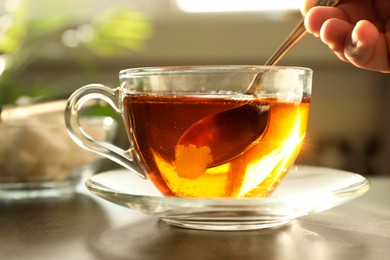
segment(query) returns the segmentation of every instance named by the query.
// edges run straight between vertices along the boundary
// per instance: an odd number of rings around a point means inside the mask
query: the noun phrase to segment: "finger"
[[[305,0],[303,4],[300,9],[302,14],[305,15],[308,11],[308,10],[314,6],[317,1],[318,0]]]
[[[389,56],[387,47],[386,42],[383,35],[379,33],[377,27],[370,22],[365,20],[362,20],[357,23],[352,32],[350,37],[346,40],[344,53],[346,58],[353,64],[358,67],[373,70],[384,71],[389,70]]]
[[[342,60],[347,61],[347,59],[344,54],[345,44],[347,40],[350,36],[353,29],[353,25],[345,21],[340,19],[332,18],[325,21],[321,28],[320,33],[320,38],[324,43],[328,45],[331,50]]]
[[[349,18],[348,17],[343,10],[337,8],[331,7],[313,7],[307,14],[305,18],[305,25],[308,32],[318,37],[320,35],[320,31],[323,24],[328,20],[334,18],[340,19],[349,22]]]

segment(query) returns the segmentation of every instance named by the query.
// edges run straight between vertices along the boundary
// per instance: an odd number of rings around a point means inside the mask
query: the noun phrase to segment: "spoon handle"
[[[304,19],[302,19],[299,23],[286,39],[282,44],[273,54],[267,61],[265,64],[271,66],[277,64],[292,47],[306,34],[306,30],[304,24]]]
[[[304,18],[301,19],[301,20],[285,40],[282,44],[267,61],[265,64],[271,66],[277,64],[292,47],[296,45],[296,44],[306,33],[307,32],[304,25]],[[335,6],[341,0],[318,0],[315,5],[316,6]]]

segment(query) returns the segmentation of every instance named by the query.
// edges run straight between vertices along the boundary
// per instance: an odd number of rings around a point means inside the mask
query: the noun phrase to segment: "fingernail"
[[[357,47],[359,43],[359,41],[356,35],[355,30],[353,30],[351,34],[351,46],[353,47]]]

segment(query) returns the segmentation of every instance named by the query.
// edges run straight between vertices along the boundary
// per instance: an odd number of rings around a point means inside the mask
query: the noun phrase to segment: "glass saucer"
[[[320,212],[334,207],[356,198],[368,191],[370,187],[369,181],[363,177],[354,173],[328,168],[305,166],[294,166],[280,185],[270,197],[264,198],[239,199],[225,198],[194,198],[164,197],[153,185],[149,180],[144,180],[126,170],[114,170],[95,175],[88,179],[86,183],[87,188],[94,194],[113,203],[150,215],[158,217],[165,222],[173,225],[187,228],[207,230],[247,230],[267,228],[282,226],[299,217]]]

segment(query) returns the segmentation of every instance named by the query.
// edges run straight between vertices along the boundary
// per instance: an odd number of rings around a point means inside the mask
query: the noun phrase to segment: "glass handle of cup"
[[[100,84],[91,84],[82,87],[74,92],[68,99],[64,114],[66,127],[69,134],[73,141],[80,146],[85,149],[105,157],[115,162],[141,177],[147,179],[146,175],[142,172],[134,159],[132,147],[127,151],[109,143],[95,139],[82,128],[79,118],[79,112],[88,101],[97,99],[102,100],[109,104],[117,113],[121,113],[119,106],[117,104],[117,89],[112,89]]]

